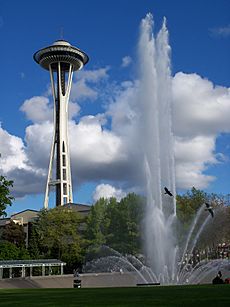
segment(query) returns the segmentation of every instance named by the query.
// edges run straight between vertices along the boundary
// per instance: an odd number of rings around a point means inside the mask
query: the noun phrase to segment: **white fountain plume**
[[[130,255],[125,256],[110,248],[103,246],[102,251],[107,250],[107,254],[103,252],[99,259],[95,259],[86,264],[85,270],[104,272],[124,268],[126,272],[134,272],[140,281],[146,283],[157,282],[169,284],[206,282],[211,280],[213,272],[218,269],[225,269],[230,266],[230,261],[219,259],[212,261],[204,260],[197,264],[189,258],[185,259],[186,253],[190,256],[193,252],[201,233],[209,222],[213,220],[209,215],[205,218],[201,217],[204,210],[204,205],[198,210],[184,243],[179,249],[177,245],[176,231],[175,227],[177,222],[176,211],[176,199],[174,153],[172,126],[172,115],[170,57],[170,47],[168,41],[168,31],[166,25],[166,19],[164,19],[162,27],[155,39],[153,32],[153,18],[149,13],[141,22],[140,36],[138,48],[139,54],[139,78],[137,96],[134,102],[135,111],[135,118],[139,119],[134,123],[135,141],[140,150],[138,154],[143,157],[140,161],[143,165],[143,172],[145,180],[147,201],[145,221],[145,253],[146,257],[144,263],[135,257]],[[164,195],[164,186],[172,192],[172,196]]]
[[[139,99],[139,116],[141,129],[140,134],[140,143],[143,150],[143,158],[145,175],[147,186],[147,209],[145,222],[146,226],[146,247],[147,260],[153,271],[163,279],[171,280],[176,275],[175,270],[175,255],[176,247],[172,229],[176,214],[175,197],[163,195],[163,190],[165,186],[175,195],[175,180],[174,157],[172,128],[171,91],[170,56],[170,47],[168,41],[168,32],[166,26],[166,20],[164,19],[163,25],[155,40],[153,33],[153,18],[151,14],[149,14],[142,20],[141,27],[139,45],[140,72]]]

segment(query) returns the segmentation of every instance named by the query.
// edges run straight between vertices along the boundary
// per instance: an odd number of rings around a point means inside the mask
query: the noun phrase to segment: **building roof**
[[[27,209],[22,211],[11,215],[11,220],[18,221],[22,224],[26,224],[31,221],[34,221],[39,215],[39,211],[35,210]]]
[[[9,223],[10,223],[10,220],[12,219],[8,218],[1,218],[0,221],[0,227],[3,226],[4,226]]]
[[[36,213],[40,212],[38,210],[30,209],[26,209],[24,210],[13,214],[10,216],[14,216],[25,212],[31,211],[32,212],[38,212]]]
[[[56,259],[38,259],[34,260],[4,260],[0,261],[0,268],[4,268],[19,267],[28,267],[35,266],[48,265],[55,266],[66,265],[66,263],[60,260]]]

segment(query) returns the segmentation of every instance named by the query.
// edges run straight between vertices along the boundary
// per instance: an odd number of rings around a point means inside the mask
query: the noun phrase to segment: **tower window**
[[[63,161],[63,166],[66,166],[66,156],[64,155],[62,155]]]
[[[66,195],[67,195],[67,184],[65,182],[63,185],[63,194]]]
[[[66,169],[63,169],[63,180],[66,180]]]

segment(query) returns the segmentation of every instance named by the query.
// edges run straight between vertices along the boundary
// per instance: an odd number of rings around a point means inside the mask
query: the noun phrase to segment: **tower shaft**
[[[50,160],[48,174],[45,197],[44,207],[48,209],[49,195],[50,186],[56,186],[56,206],[63,205],[67,203],[73,202],[71,173],[69,148],[68,125],[68,105],[73,73],[73,67],[70,63],[67,71],[66,63],[58,62],[59,63],[50,64],[49,67],[51,82],[54,104],[54,132],[51,149]],[[55,159],[56,161],[56,174],[53,174]]]

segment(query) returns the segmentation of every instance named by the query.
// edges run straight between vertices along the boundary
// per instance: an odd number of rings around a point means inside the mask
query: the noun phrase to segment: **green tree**
[[[3,216],[7,216],[6,211],[5,211],[8,205],[11,206],[14,199],[15,198],[10,195],[10,187],[13,187],[13,181],[8,181],[4,176],[0,176],[0,217]]]
[[[0,260],[19,260],[28,259],[30,258],[28,253],[26,249],[22,247],[18,247],[14,244],[10,242],[6,241],[1,241],[0,244]]]
[[[2,239],[10,242],[13,243],[18,247],[25,247],[25,242],[26,234],[25,234],[23,226],[18,224],[14,223],[14,221],[10,221],[10,223],[6,225],[3,231],[2,235]]]
[[[144,199],[132,193],[128,195],[119,202],[117,202],[116,198],[104,199],[102,198],[93,205],[87,221],[86,237],[92,245],[97,246],[104,244],[124,254],[128,253],[135,254],[140,252],[141,244],[141,230],[144,208]]]
[[[59,207],[52,209],[48,210],[41,210],[39,218],[35,226],[38,237],[39,243],[40,253],[43,257],[50,258],[57,258],[67,262],[67,266],[70,267],[74,266],[78,263],[81,263],[83,259],[83,248],[85,243],[83,239],[80,235],[80,225],[83,221],[83,220],[79,213],[69,209],[61,207]]]
[[[201,234],[198,244],[198,248],[204,249],[210,247],[214,247],[218,245],[219,243],[223,243],[230,242],[230,207],[225,205],[218,202],[214,203],[213,201],[212,204],[214,212],[214,218],[212,218],[206,226]],[[207,212],[205,212],[206,214],[205,215],[207,216]]]
[[[106,212],[107,206],[109,201],[107,199],[101,198],[93,205],[89,214],[87,218],[85,235],[90,244],[97,246],[101,245],[106,243],[105,232],[107,227],[108,221],[106,217]]]
[[[34,222],[30,224],[29,230],[30,236],[29,234],[28,247],[28,251],[32,259],[39,259],[40,257],[40,249],[39,238],[36,225],[36,222]]]
[[[131,254],[136,254],[140,252],[141,248],[141,239],[142,229],[141,229],[144,211],[144,206],[145,202],[143,198],[133,193],[130,193],[119,202],[115,202],[113,198],[108,205],[106,215],[109,221],[107,229],[106,237],[106,241],[107,245],[124,254],[128,253]]]
[[[198,240],[196,246],[199,249],[213,248],[218,244],[228,242],[230,239],[230,207],[225,205],[225,198],[223,195],[219,195],[212,193],[210,194],[203,191],[192,188],[191,191],[186,192],[184,195],[177,195],[177,215],[180,221],[181,221],[181,225],[177,225],[178,229],[178,239],[183,241],[187,234],[187,231],[193,220],[199,208],[206,202],[210,203],[213,208],[214,212],[214,218],[210,218],[201,232]],[[200,215],[195,226],[192,236],[194,237],[206,219],[209,215],[208,211],[203,210]]]
[[[177,215],[180,221],[184,224],[188,224],[194,216],[197,211],[204,202],[208,201],[208,194],[201,190],[199,190],[193,187],[191,190],[182,195],[177,195],[176,199],[177,205]]]

